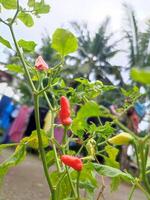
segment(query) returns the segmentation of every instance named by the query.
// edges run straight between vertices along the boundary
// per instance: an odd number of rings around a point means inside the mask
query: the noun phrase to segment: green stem
[[[144,143],[147,142],[150,138],[150,134],[148,134],[148,135],[144,137],[143,141]]]
[[[62,144],[65,145],[67,137],[67,133],[68,127],[66,126],[64,126],[64,132]]]
[[[106,140],[96,145],[99,146],[103,145],[108,142],[107,141],[107,140]]]
[[[72,189],[73,193],[75,198],[77,198],[77,196],[73,183],[68,169],[67,166],[65,166],[66,168],[67,175]]]
[[[52,196],[53,197],[54,194],[52,194],[56,192],[55,191],[52,184],[51,180],[49,176],[48,168],[46,163],[46,159],[45,152],[43,147],[43,143],[40,130],[41,129],[40,126],[39,110],[39,97],[35,95],[34,96],[34,102],[35,116],[36,126],[38,138],[39,145],[39,149],[43,165],[44,172],[49,186]],[[51,199],[55,200],[55,198],[53,198]]]
[[[133,136],[134,138],[138,138],[137,137],[134,132],[133,132],[121,123],[118,119],[114,119],[114,123],[120,127],[120,128],[126,132],[127,132]]]
[[[140,170],[140,165],[138,151],[138,147],[136,143],[134,142],[133,144],[134,146],[136,158],[138,167]]]
[[[77,199],[79,200],[80,198],[79,184],[80,172],[81,171],[77,172],[77,181],[76,185],[77,191]]]
[[[50,136],[52,140],[52,145],[54,152],[55,159],[58,172],[61,172],[61,169],[60,164],[58,158],[56,147],[54,142],[53,141],[53,137],[55,140],[54,135],[54,116],[55,118],[54,113],[54,109],[51,104],[51,102],[50,102],[46,93],[47,92],[44,92],[44,96],[51,111],[51,125]],[[43,85],[41,84],[42,89],[43,87]]]
[[[46,92],[44,92],[44,96],[51,111],[52,112],[54,112],[54,108],[52,106],[51,102],[50,102]],[[43,86],[42,85],[42,87],[43,87]]]
[[[0,17],[0,22],[1,22],[7,26],[10,25],[6,22],[1,18]]]
[[[141,173],[142,179],[144,183],[145,187],[150,195],[150,186],[147,179],[146,175],[145,171],[146,173],[146,166],[145,161],[144,150],[145,150],[144,146],[145,148],[144,144],[140,144],[140,151],[141,165]]]
[[[22,63],[26,76],[30,86],[31,87],[33,92],[36,93],[36,89],[33,83],[30,75],[26,65],[25,60],[21,52],[16,39],[15,36],[12,25],[9,26],[12,37],[16,48],[18,54]]]
[[[43,89],[39,91],[38,94],[39,95],[45,92],[49,89],[50,89],[50,85],[47,85],[44,89],[44,87],[41,88]]]
[[[131,200],[134,192],[136,188],[136,184],[134,184],[131,189],[131,192],[130,192],[128,200]]]
[[[150,170],[146,171],[146,174],[149,174],[150,172]]]
[[[139,189],[144,193],[148,200],[150,200],[150,196],[148,192],[137,182],[136,184]]]
[[[61,169],[60,164],[58,158],[56,147],[54,142],[52,142],[52,145],[54,152],[55,159],[58,172],[61,172]],[[50,136],[52,139],[53,141],[54,135],[54,112],[52,109],[51,116],[51,123]],[[50,104],[49,100],[48,101]]]
[[[58,186],[58,184],[59,186],[66,174],[66,172],[64,173],[63,174],[57,182],[56,185],[56,189]]]
[[[19,0],[17,0],[17,9],[15,14],[9,25],[12,25],[17,17],[17,16],[19,12]]]
[[[54,154],[57,168],[58,172],[61,172],[61,169],[60,164],[58,158],[55,144],[51,145],[53,146]]]

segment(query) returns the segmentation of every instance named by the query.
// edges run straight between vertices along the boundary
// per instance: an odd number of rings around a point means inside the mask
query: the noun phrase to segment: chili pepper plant
[[[11,37],[9,41],[1,35],[0,40],[1,44],[13,51],[17,56],[21,64],[11,63],[5,67],[13,73],[21,73],[32,92],[32,96],[35,113],[36,128],[29,137],[23,138],[20,143],[0,144],[0,150],[12,146],[16,146],[14,153],[6,160],[0,164],[0,174],[1,180],[11,168],[17,165],[25,159],[28,147],[32,147],[39,152],[39,156],[47,182],[47,186],[49,189],[49,199],[54,200],[64,200],[99,199],[103,198],[105,187],[108,187],[105,183],[105,177],[110,177],[111,181],[111,190],[113,191],[117,189],[121,181],[128,182],[132,187],[131,192],[128,199],[131,200],[135,189],[138,188],[144,193],[147,199],[150,199],[150,181],[148,177],[149,172],[148,167],[148,159],[150,135],[148,134],[142,138],[138,136],[121,123],[121,117],[141,96],[139,90],[136,86],[131,91],[120,90],[120,94],[126,98],[130,98],[130,105],[126,101],[117,111],[119,115],[112,115],[108,108],[98,104],[95,99],[106,91],[112,91],[116,87],[105,85],[99,80],[92,82],[82,77],[75,79],[76,87],[67,86],[61,75],[63,71],[66,57],[77,50],[78,44],[77,38],[68,30],[60,28],[56,29],[52,36],[52,47],[58,52],[58,59],[55,66],[48,66],[41,55],[34,60],[28,60],[28,55],[33,53],[37,44],[33,40],[28,41],[25,39],[18,39],[16,35],[15,28],[22,23],[28,28],[34,26],[34,19],[50,12],[50,6],[43,1],[29,0],[25,3],[18,0],[0,0],[0,26],[4,25]],[[126,170],[120,171],[120,164],[117,159],[119,151],[117,145],[127,145],[131,143],[134,148],[135,156],[138,169],[138,174],[136,178]],[[50,112],[49,127],[48,131],[43,130],[40,123],[39,102],[41,98],[45,99]],[[62,142],[60,144],[54,136],[55,128],[58,128],[64,131]],[[96,117],[100,124],[88,123],[89,117]],[[112,119],[105,123],[101,122],[101,117],[107,117]],[[69,144],[77,144],[78,148],[72,151]],[[116,127],[122,132],[116,135]],[[11,16],[4,14],[5,12],[9,13]],[[56,123],[56,119],[58,119],[60,123]]]

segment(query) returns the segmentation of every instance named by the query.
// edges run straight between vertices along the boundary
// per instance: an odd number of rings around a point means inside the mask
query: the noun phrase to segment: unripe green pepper
[[[88,156],[89,155],[94,157],[95,155],[96,141],[92,138],[90,139],[89,139],[86,145],[86,148],[88,152]]]
[[[109,139],[108,140],[109,143],[117,145],[125,145],[126,144],[127,145],[128,144],[134,139],[133,136],[128,133],[124,132],[121,133]]]

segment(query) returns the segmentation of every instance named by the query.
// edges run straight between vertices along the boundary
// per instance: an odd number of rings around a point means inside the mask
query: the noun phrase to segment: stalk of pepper
[[[61,123],[65,126],[69,126],[72,122],[72,120],[70,116],[71,114],[69,100],[64,96],[63,95],[60,99],[60,108],[61,106],[60,110],[59,115]]]
[[[126,144],[126,145],[130,143],[132,140],[133,142],[134,137],[133,139],[133,135],[132,137],[129,133],[123,132],[109,139],[108,140],[109,143],[117,145],[122,145]]]
[[[62,155],[61,157],[61,161],[66,165],[76,170],[77,171],[81,171],[83,167],[83,164],[81,159],[77,157],[68,155]]]

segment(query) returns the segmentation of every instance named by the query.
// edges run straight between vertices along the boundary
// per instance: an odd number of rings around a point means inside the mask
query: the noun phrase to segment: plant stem
[[[77,199],[79,200],[80,198],[79,184],[80,172],[81,171],[77,172],[77,180],[76,184],[77,192]]]
[[[72,181],[69,171],[67,166],[65,166],[68,178],[73,192],[75,198],[77,198],[77,195],[73,184]]]
[[[133,145],[135,150],[136,159],[139,170],[140,169],[140,165],[138,151],[138,147],[136,143],[134,141]]]
[[[44,172],[49,186],[52,196],[54,198],[51,199],[55,200],[55,198],[53,196],[55,195],[52,193],[55,193],[55,191],[52,184],[51,179],[50,179],[48,170],[46,162],[45,152],[43,148],[43,143],[40,131],[40,125],[39,110],[39,97],[35,95],[34,96],[34,102],[35,116],[36,126],[38,138],[39,145],[39,149],[43,165]]]
[[[16,39],[15,36],[12,25],[9,25],[9,28],[14,42],[16,49],[17,52],[19,56],[23,66],[25,73],[26,76],[30,86],[33,92],[36,93],[36,89],[33,83],[30,75],[28,70],[23,56],[21,52]]]
[[[67,137],[66,139],[67,135],[68,126],[67,128],[67,126],[64,126],[64,130],[63,141],[62,142],[64,146],[66,142]]]
[[[15,14],[9,25],[12,25],[17,17],[17,16],[19,12],[19,0],[17,0],[17,9]]]
[[[139,189],[144,193],[148,200],[150,200],[150,196],[148,192],[137,182],[136,184]]]
[[[144,183],[145,187],[150,195],[150,186],[147,179],[146,175],[145,171],[146,173],[146,168],[145,159],[144,152],[145,148],[143,147],[145,147],[143,143],[141,144],[140,145],[140,151],[141,165],[141,172],[142,180]]]
[[[132,189],[131,187],[131,192],[130,192],[128,200],[131,200],[134,192],[136,188],[136,184],[133,184]]]
[[[61,169],[60,164],[58,158],[56,147],[54,142],[53,141],[53,137],[55,140],[54,135],[54,116],[55,118],[54,114],[54,110],[50,102],[46,93],[45,91],[44,94],[44,95],[51,110],[51,125],[50,132],[50,136],[52,140],[52,145],[54,152],[55,159],[58,172],[61,172]]]
[[[133,132],[121,123],[118,119],[114,119],[114,123],[118,125],[120,128],[126,132],[127,132],[133,136],[134,138],[138,138],[137,137],[134,132]]]

